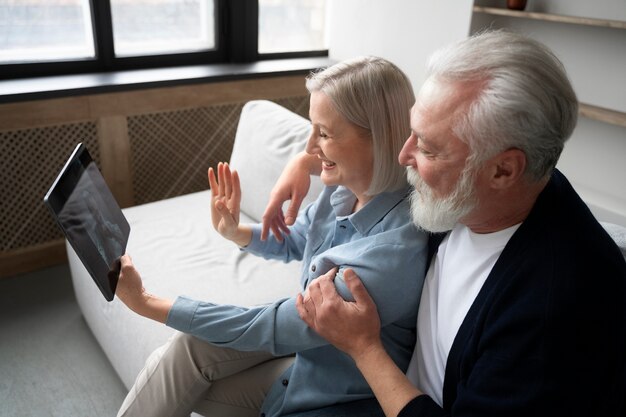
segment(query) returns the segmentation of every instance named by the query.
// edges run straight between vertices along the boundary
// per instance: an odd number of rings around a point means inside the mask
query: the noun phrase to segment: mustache
[[[407,165],[406,170],[406,175],[408,183],[416,188],[417,188],[418,184],[422,185],[422,179],[418,172],[412,167]]]
[[[433,189],[423,180],[418,171],[411,167],[406,167],[406,176],[408,181],[414,188],[410,197],[412,218],[415,225],[423,230],[431,232],[443,232],[451,229],[476,206],[477,202],[473,189],[474,182],[472,174],[468,169],[462,173],[453,189],[445,197],[435,197]]]

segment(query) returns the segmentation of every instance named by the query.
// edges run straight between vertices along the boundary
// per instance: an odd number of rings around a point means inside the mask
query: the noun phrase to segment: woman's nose
[[[317,135],[313,131],[307,142],[306,147],[305,149],[308,154],[317,154],[319,149],[318,140]]]

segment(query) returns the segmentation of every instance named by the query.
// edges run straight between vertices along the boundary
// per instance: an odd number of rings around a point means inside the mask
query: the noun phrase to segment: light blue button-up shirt
[[[244,250],[271,259],[303,261],[301,281],[304,290],[311,281],[337,265],[341,268],[334,282],[340,294],[346,299],[353,299],[341,276],[343,267],[353,268],[376,303],[382,324],[381,337],[386,350],[401,370],[406,371],[415,343],[415,324],[426,265],[427,239],[411,222],[408,197],[409,188],[377,195],[356,213],[351,213],[357,198],[350,190],[341,187],[326,187],[318,199],[301,212],[282,243],[271,236],[265,241],[260,240],[261,225],[254,225],[252,241]],[[268,351],[275,355],[296,354],[294,364],[274,383],[263,404],[262,413],[268,417],[324,407],[329,405],[372,397],[373,393],[350,357],[333,347],[308,327],[298,316],[294,296],[267,305],[249,308],[215,304],[178,297],[168,316],[167,325],[215,344],[244,351]]]

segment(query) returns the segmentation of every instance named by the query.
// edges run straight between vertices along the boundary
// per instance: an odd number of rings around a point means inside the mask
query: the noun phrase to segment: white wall
[[[472,14],[473,0],[327,0],[329,7],[329,49],[331,58],[339,60],[366,54],[382,56],[395,63],[408,74],[416,91],[424,80],[425,63],[428,56],[440,46],[465,37],[492,18]],[[626,30],[586,27],[510,18],[498,18],[496,27],[501,26],[528,34],[547,44],[563,60],[581,101],[621,111],[626,111]],[[577,129],[567,144],[558,166],[566,175],[600,220],[626,225],[626,129],[580,117]],[[626,20],[625,0],[602,0],[591,2],[584,0],[529,0],[527,10],[621,20]],[[477,4],[503,7],[504,0],[476,0]]]
[[[329,11],[329,49],[330,57],[339,60],[345,59],[360,55],[376,55],[390,60],[400,67],[410,78],[416,91],[424,80],[426,58],[437,48],[453,41],[465,38],[469,32],[473,0],[328,0]]]
[[[586,103],[626,113],[626,30],[556,23],[516,18],[495,18],[476,13],[472,23],[472,30],[477,30],[484,26],[503,27],[528,35],[544,43],[551,48],[564,64],[580,101]],[[566,146],[557,167],[564,172],[580,195],[600,220],[626,225],[626,128],[580,117],[577,127]],[[626,2],[622,0],[528,0],[526,11],[626,21]],[[477,0],[475,4],[504,7],[504,0]]]

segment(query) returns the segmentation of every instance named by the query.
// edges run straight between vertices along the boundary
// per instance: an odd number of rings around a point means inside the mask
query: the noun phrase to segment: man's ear
[[[500,153],[492,158],[491,163],[492,168],[490,181],[493,188],[500,189],[505,189],[517,183],[524,174],[526,166],[526,156],[524,152],[518,149],[510,149]]]

